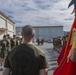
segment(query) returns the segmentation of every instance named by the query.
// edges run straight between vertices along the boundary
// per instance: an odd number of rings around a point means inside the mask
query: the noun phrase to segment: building
[[[38,39],[42,39],[46,40],[46,41],[56,37],[61,36],[61,38],[64,34],[63,30],[63,26],[34,26],[35,32],[35,37],[33,38]]]
[[[22,28],[23,27],[18,26],[20,27],[16,27],[16,35],[17,37],[21,37],[22,35],[21,36]]]
[[[64,36],[67,36],[70,32],[71,31],[64,31]]]
[[[7,16],[2,12],[0,10],[0,39],[2,39],[3,35],[10,34],[11,38],[15,33],[15,22],[14,22],[10,19],[11,18]]]
[[[60,37],[64,36],[63,27],[64,26],[34,26],[35,34],[34,39],[42,39],[46,40],[46,41],[55,37],[62,36]],[[16,34],[17,36],[21,36],[22,27],[16,27]]]

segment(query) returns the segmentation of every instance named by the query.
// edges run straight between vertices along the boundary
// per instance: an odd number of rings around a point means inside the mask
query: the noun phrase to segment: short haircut
[[[4,35],[3,38],[6,38],[6,35]]]
[[[34,34],[34,30],[32,26],[31,25],[27,25],[23,27],[22,30],[22,36],[25,38],[31,38],[32,34]]]
[[[16,35],[13,35],[13,37],[16,37]]]

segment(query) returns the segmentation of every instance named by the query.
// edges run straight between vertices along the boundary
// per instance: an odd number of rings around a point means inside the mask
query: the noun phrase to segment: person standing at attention
[[[47,75],[48,71],[48,66],[44,53],[41,51],[43,50],[41,50],[32,44],[32,42],[34,35],[34,31],[32,26],[31,25],[27,25],[23,27],[22,30],[22,36],[23,44],[20,45],[14,48],[13,47],[13,51],[12,49],[11,51],[6,58],[4,66],[2,75],[9,75],[11,72],[11,75]]]

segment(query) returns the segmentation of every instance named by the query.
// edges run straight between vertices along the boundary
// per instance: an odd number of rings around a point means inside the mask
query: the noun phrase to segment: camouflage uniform
[[[11,48],[12,48],[16,47],[17,43],[16,45],[16,39],[11,39]]]
[[[7,48],[8,52],[11,51],[11,40],[9,39],[7,39],[7,44],[8,42]]]
[[[7,40],[3,40],[1,41],[2,43],[2,49],[0,55],[1,58],[5,58],[7,55],[7,44],[8,46]]]
[[[21,41],[19,40],[16,41],[16,46],[20,45],[21,43]]]

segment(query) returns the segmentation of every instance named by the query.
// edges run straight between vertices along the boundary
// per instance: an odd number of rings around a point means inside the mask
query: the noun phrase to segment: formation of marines
[[[22,42],[21,43],[22,39],[18,37],[15,36],[17,35],[13,35],[13,38],[11,38],[9,34],[5,35],[4,35],[2,40],[0,40],[0,66],[3,66],[4,64],[5,59],[8,53],[15,47],[21,44]],[[59,37],[55,38],[53,38],[53,45],[54,49],[59,49],[60,51],[60,47],[61,49],[66,42],[66,36],[62,37],[64,38]],[[43,45],[44,41],[42,38],[41,42],[38,38],[37,41],[38,45],[41,45],[39,44]]]
[[[2,47],[2,49],[0,49],[0,60],[0,65],[3,66],[5,59],[7,55],[12,49],[13,48],[16,46],[20,45],[21,43],[21,38],[17,37],[16,38],[16,34],[15,36],[14,34],[12,39],[9,34],[5,35],[4,35],[2,40],[0,40],[0,48]]]
[[[53,49],[56,49],[61,50],[62,46],[63,47],[67,40],[67,36],[68,35],[64,36],[61,38],[62,37],[53,38]]]
[[[53,39],[53,43],[52,41],[53,45],[53,49],[61,50],[65,43],[66,43],[67,39],[67,36],[69,35],[67,35],[62,37],[58,36],[60,37],[54,37]],[[44,39],[37,39],[37,41],[36,41],[38,45],[43,45],[44,43]]]

